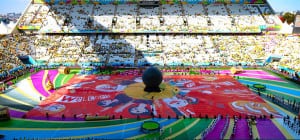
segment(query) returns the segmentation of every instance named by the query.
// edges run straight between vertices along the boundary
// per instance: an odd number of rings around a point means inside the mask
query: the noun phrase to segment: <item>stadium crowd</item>
[[[142,66],[150,64],[165,66],[223,66],[225,65],[232,66],[240,64],[245,65],[265,65],[264,61],[272,55],[281,56],[281,61],[275,63],[271,63],[271,67],[275,69],[280,66],[298,71],[300,70],[299,47],[299,37],[279,34],[270,34],[259,35],[248,34],[242,35],[233,33],[240,32],[244,33],[255,32],[259,32],[265,25],[280,25],[281,22],[278,17],[272,14],[270,7],[266,4],[224,4],[220,3],[208,4],[185,4],[181,2],[177,4],[160,4],[150,7],[144,7],[137,3],[129,4],[111,4],[99,5],[87,4],[81,5],[65,4],[56,4],[52,5],[42,4],[31,4],[21,18],[18,25],[19,29],[24,29],[24,26],[38,30],[29,30],[34,34],[30,35],[12,34],[1,38],[1,69],[0,73],[11,73],[18,68],[26,66],[19,60],[24,56],[30,56],[35,60],[34,65],[58,65],[63,64],[68,66],[73,65],[91,65],[102,66],[106,65],[115,66]],[[80,34],[96,30],[115,32],[119,34],[98,34],[86,35]],[[215,35],[197,34],[188,34],[198,31],[204,33],[208,31],[219,33],[225,32],[230,34],[219,34]],[[170,33],[174,32],[182,34],[164,34],[160,33],[152,34],[143,31],[150,31],[154,32],[161,31]],[[126,33],[139,32],[140,30],[144,34],[126,34]],[[80,33],[78,34],[66,34],[68,33]]]
[[[282,24],[279,18],[272,14],[271,10],[268,5],[264,4],[223,4],[219,3],[211,4],[187,4],[180,3],[176,4],[162,4],[151,7],[144,7],[138,4],[116,4],[94,5],[92,4],[76,5],[69,4],[65,5],[54,4],[56,5],[35,4],[31,4],[27,11],[22,17],[19,23],[19,26],[31,26],[37,29],[41,33],[66,32],[71,33],[75,33],[95,31],[125,32],[141,32],[145,31],[152,32],[232,32],[260,32],[261,29],[265,29],[270,25],[274,26]]]
[[[1,72],[8,71],[19,66],[25,65],[20,61],[19,57],[28,55],[32,57],[36,60],[36,64],[45,65],[88,65],[92,64],[98,66],[110,65],[113,66],[143,66],[149,64],[164,66],[220,66],[226,65],[231,66],[240,64],[244,65],[264,65],[266,59],[270,56],[275,54],[281,56],[281,61],[269,64],[274,68],[281,66],[289,68],[298,71],[300,70],[299,47],[299,36],[288,36],[279,34],[269,35],[228,35],[224,36],[218,35],[169,35],[159,34],[137,35],[107,35],[103,34],[89,36],[87,35],[42,35],[24,36],[20,34],[15,34],[1,39]],[[256,60],[264,60],[261,64]]]

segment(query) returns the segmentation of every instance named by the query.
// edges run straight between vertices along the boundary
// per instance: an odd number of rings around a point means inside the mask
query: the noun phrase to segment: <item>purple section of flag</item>
[[[213,130],[210,132],[208,134],[205,138],[207,140],[215,140],[220,139],[220,135],[225,126],[226,120],[227,119],[220,119],[217,123]]]
[[[40,71],[32,75],[31,74],[31,78],[33,85],[37,91],[41,94],[46,97],[49,96],[48,92],[46,90],[43,86],[43,78],[45,71],[43,70]],[[52,81],[53,84],[54,80],[54,79],[58,73],[58,70],[49,70],[48,73],[49,76],[51,81]],[[51,93],[52,93],[55,91],[53,90],[48,91]],[[45,84],[46,84],[48,80],[45,80]]]
[[[257,122],[256,127],[257,125],[258,134],[259,132],[260,139],[269,139],[284,140],[286,139],[284,135],[282,133],[277,127],[277,126],[273,124],[273,122],[269,119],[263,120],[259,120],[258,118]]]
[[[40,71],[32,75],[31,76],[32,83],[35,89],[42,95],[46,97],[49,96],[48,92],[44,88],[42,83],[44,74],[46,72],[43,70]]]
[[[252,138],[250,137],[248,123],[246,119],[239,119],[237,122],[236,126],[236,130],[234,135],[232,135],[231,139],[236,140],[251,140]]]
[[[27,112],[16,111],[18,110],[9,109],[10,116],[16,118],[22,118],[22,116]]]

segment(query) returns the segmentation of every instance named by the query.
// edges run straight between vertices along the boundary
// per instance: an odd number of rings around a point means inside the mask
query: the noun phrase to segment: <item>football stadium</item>
[[[139,139],[143,140],[174,139],[203,139],[207,140],[226,139],[244,140],[249,139],[281,140],[288,139],[300,139],[300,35],[293,33],[282,33],[283,23],[267,0],[105,0],[32,0],[27,6],[12,33],[0,35],[0,140],[87,139]]]

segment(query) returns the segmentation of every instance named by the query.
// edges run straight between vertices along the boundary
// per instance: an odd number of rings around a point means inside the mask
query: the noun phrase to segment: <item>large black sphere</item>
[[[144,91],[151,92],[159,92],[161,91],[159,87],[159,86],[161,83],[163,79],[163,77],[161,71],[155,67],[150,67],[148,68],[147,68],[143,74],[142,79],[145,85],[145,87]]]

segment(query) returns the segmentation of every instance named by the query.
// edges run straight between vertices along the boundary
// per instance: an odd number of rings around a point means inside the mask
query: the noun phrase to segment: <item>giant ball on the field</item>
[[[154,67],[150,67],[146,69],[143,74],[142,77],[143,82],[145,85],[144,91],[151,92],[159,92],[161,91],[159,87],[159,86],[161,83],[163,79],[162,73],[161,72],[158,68]]]

